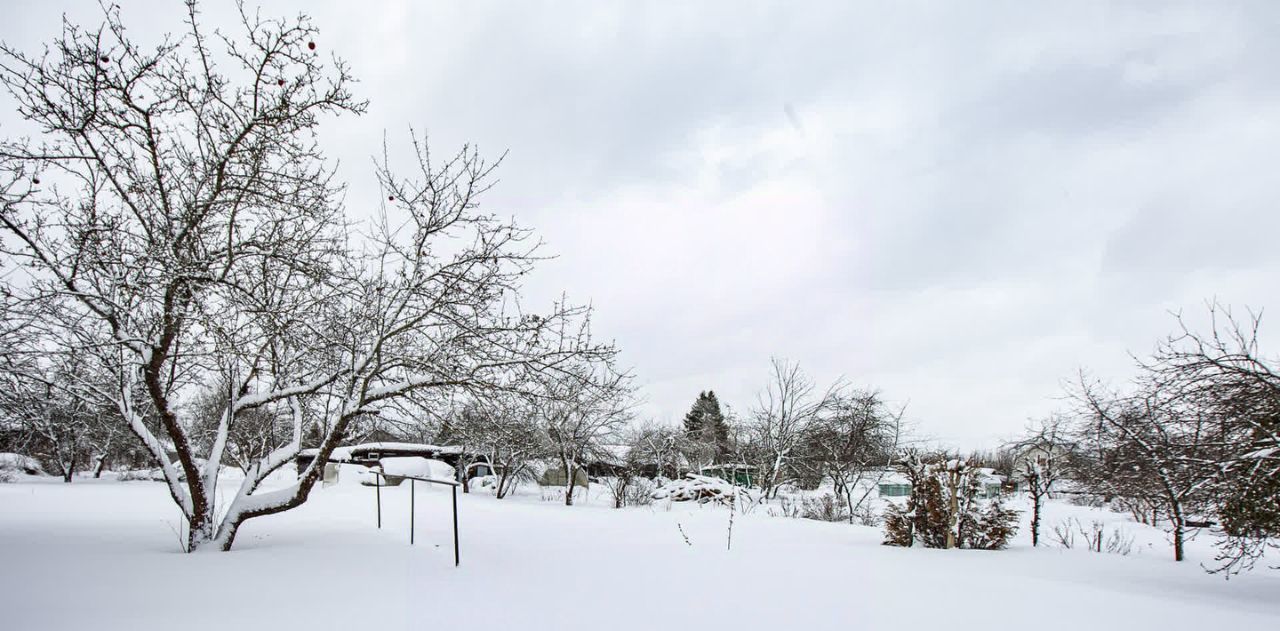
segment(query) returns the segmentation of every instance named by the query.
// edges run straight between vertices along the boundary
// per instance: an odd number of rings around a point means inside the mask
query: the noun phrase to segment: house
[[[978,497],[982,499],[992,499],[1000,496],[1005,480],[1005,476],[995,473],[995,470],[991,468],[978,468],[978,479],[979,485]]]

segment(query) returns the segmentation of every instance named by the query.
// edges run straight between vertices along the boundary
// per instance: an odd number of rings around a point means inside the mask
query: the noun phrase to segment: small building
[[[880,472],[877,487],[879,498],[905,498],[911,495],[912,486],[910,480],[899,472]],[[1005,477],[995,473],[993,469],[987,468],[982,468],[977,471],[978,490],[976,495],[980,499],[991,499],[1000,496]]]
[[[553,487],[567,487],[569,478],[564,466],[560,463],[556,463],[547,467],[539,477],[538,482],[540,486]],[[588,472],[584,467],[579,466],[575,468],[575,487],[580,488],[588,488],[590,483]]]
[[[884,498],[902,498],[910,496],[912,487],[910,480],[900,472],[888,470],[880,470],[875,473],[878,477],[877,488],[879,497]]]
[[[477,477],[491,474],[492,470],[487,457],[481,454],[467,453],[460,447],[398,442],[371,442],[348,446],[336,447],[328,459],[328,463],[352,464],[373,467],[383,458],[415,456],[443,462],[454,468],[460,481],[464,471],[468,477]],[[311,464],[318,454],[318,449],[312,448],[301,450],[295,460],[298,470],[301,471]]]
[[[755,466],[738,463],[724,463],[705,466],[699,469],[700,475],[719,478],[737,486],[752,487],[755,483]]]
[[[988,468],[980,468],[978,471],[978,479],[979,485],[978,497],[982,499],[992,499],[1000,496],[1005,480],[1005,476],[996,474],[994,469]]]

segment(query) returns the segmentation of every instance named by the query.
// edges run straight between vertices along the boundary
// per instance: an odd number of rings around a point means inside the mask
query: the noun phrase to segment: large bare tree
[[[585,313],[562,303],[540,313],[521,312],[517,300],[520,279],[540,257],[529,232],[478,209],[495,167],[468,147],[439,161],[416,136],[411,176],[399,176],[383,154],[375,173],[384,198],[352,201],[380,217],[368,230],[354,231],[344,208],[343,191],[315,138],[320,123],[363,112],[346,65],[329,53],[308,18],[269,19],[241,10],[239,24],[226,31],[207,31],[193,3],[184,31],[146,49],[129,38],[117,9],[107,8],[102,26],[86,29],[69,23],[44,52],[34,55],[0,46],[0,82],[37,133],[0,142],[3,251],[14,263],[5,289],[42,329],[30,350],[93,358],[110,379],[77,384],[77,390],[113,407],[162,467],[170,494],[189,523],[186,549],[229,549],[242,523],[301,505],[349,425],[418,390],[507,388],[564,362],[612,358],[613,348],[572,336],[548,334]],[[219,473],[235,425],[256,408],[291,418],[287,439],[253,464],[227,504],[215,506]],[[201,450],[181,404],[199,390],[226,387],[225,404],[206,448]],[[319,457],[284,488],[260,489],[270,474],[295,458],[305,429],[319,428]]]

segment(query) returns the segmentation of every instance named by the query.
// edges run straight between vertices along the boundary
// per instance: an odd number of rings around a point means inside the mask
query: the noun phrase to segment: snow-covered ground
[[[750,514],[735,516],[731,550],[726,550],[727,509],[679,504],[612,510],[601,497],[574,508],[543,501],[535,490],[500,502],[489,495],[460,495],[462,566],[452,567],[448,488],[417,488],[417,546],[408,546],[408,486],[383,489],[383,529],[374,528],[374,489],[349,483],[318,489],[299,510],[252,521],[242,528],[233,553],[181,554],[178,513],[160,483],[81,479],[69,485],[52,478],[26,478],[0,488],[0,626],[6,629],[349,629],[728,629],[1106,629],[1280,629],[1280,572],[1263,569],[1228,581],[1204,573],[1197,563],[1213,557],[1208,541],[1192,542],[1190,563],[1174,564],[1160,532],[1109,515],[1135,536],[1134,552],[1124,556],[1029,546],[1024,528],[1012,549],[1000,552],[905,549],[882,546],[879,529]],[[1102,512],[1053,503],[1046,525],[1072,515],[1087,523]]]

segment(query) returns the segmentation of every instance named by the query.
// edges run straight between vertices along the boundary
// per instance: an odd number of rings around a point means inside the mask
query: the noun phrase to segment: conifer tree
[[[697,399],[684,419],[686,435],[689,439],[713,446],[717,457],[721,457],[727,454],[729,450],[729,432],[726,420],[717,397],[713,391],[705,391],[700,393]]]

